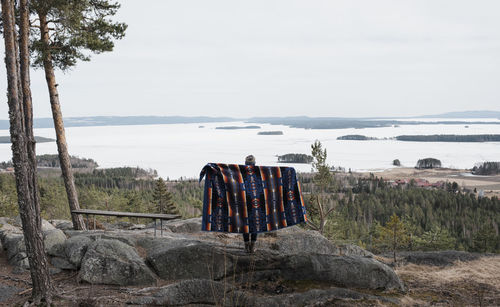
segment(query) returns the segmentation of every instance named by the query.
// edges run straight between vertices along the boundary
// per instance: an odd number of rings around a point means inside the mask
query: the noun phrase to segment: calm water
[[[328,164],[354,170],[370,170],[375,171],[391,168],[393,159],[399,159],[404,166],[413,167],[420,158],[433,157],[441,160],[444,167],[471,168],[476,162],[487,161],[500,161],[500,142],[488,143],[436,143],[402,142],[391,140],[367,141],[337,141],[336,137],[349,134],[360,134],[372,137],[384,138],[405,134],[500,134],[500,125],[470,125],[469,129],[461,125],[412,125],[395,127],[359,129],[309,130],[276,125],[258,124],[262,129],[236,130],[226,130],[214,129],[218,126],[245,126],[250,124],[241,122],[215,123],[160,125],[90,127],[77,127],[67,128],[66,132],[70,154],[96,160],[101,167],[135,166],[157,169],[160,176],[176,179],[180,177],[197,177],[202,167],[209,162],[235,163],[242,164],[246,155],[254,154],[259,165],[277,165],[275,156],[290,153],[303,153],[310,154],[310,145],[318,138],[328,150]],[[57,153],[56,142],[37,144],[37,154]],[[0,144],[0,161],[11,160],[10,144]],[[35,135],[56,138],[53,129],[35,129]],[[257,131],[275,131],[282,130],[285,135],[257,135]],[[291,164],[301,171],[311,171],[311,165]],[[0,130],[0,135],[8,135],[8,130]]]

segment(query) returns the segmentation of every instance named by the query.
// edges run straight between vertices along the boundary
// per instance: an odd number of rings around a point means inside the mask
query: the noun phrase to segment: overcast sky
[[[115,19],[129,24],[126,38],[116,43],[115,52],[93,56],[92,62],[80,63],[69,73],[57,73],[63,116],[120,115],[253,116],[347,116],[352,117],[418,115],[455,111],[488,109],[500,111],[500,1],[438,0],[392,1],[316,0],[256,0],[250,1],[224,0],[203,0],[153,1],[121,0],[122,7]],[[31,74],[36,117],[50,117],[50,109],[43,72],[37,70]],[[6,93],[5,65],[2,60],[0,71],[0,92]],[[0,105],[0,118],[8,119],[6,97]],[[3,40],[0,49],[3,55]]]

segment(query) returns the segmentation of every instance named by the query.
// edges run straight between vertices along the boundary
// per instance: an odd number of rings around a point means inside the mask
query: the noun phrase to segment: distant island
[[[290,154],[280,155],[279,154],[277,163],[300,163],[309,164],[313,162],[313,157],[309,155],[305,154],[293,153],[288,153]]]
[[[35,141],[38,143],[54,142],[55,140],[55,139],[43,137],[37,136],[35,136]],[[0,136],[0,144],[9,144],[11,143],[11,139],[10,136]]]
[[[500,174],[500,162],[484,162],[478,166],[474,166],[472,170],[472,174],[477,175],[495,175]]]
[[[37,166],[41,168],[55,168],[60,169],[60,162],[58,154],[45,154],[36,156],[37,162]],[[82,158],[74,156],[70,156],[70,161],[72,169],[85,169],[94,170],[99,166],[95,160],[91,159]],[[12,161],[5,161],[0,163],[0,169],[6,169],[14,166],[13,165]]]
[[[283,135],[283,132],[281,131],[262,131],[257,133],[259,134],[257,135]]]
[[[363,140],[361,141],[370,140],[378,140],[378,138],[373,137],[369,137],[362,135],[344,135],[346,136],[341,136],[336,139],[339,140]]]
[[[305,116],[287,117],[264,117],[242,118],[198,116],[105,116],[71,117],[64,118],[65,127],[115,126],[128,125],[153,125],[172,124],[228,122],[242,121],[255,124],[265,124],[284,125],[292,127],[310,129],[327,129],[360,128],[395,127],[402,125],[441,124],[453,124],[466,125],[477,124],[500,125],[500,121],[474,121],[474,119],[481,118],[490,118],[494,119],[500,117],[500,112],[494,111],[470,111],[466,112],[457,112],[434,115],[403,117],[373,117],[357,118],[335,117],[309,117]],[[53,118],[34,118],[34,128],[53,128]],[[0,129],[9,129],[9,120],[0,120]],[[436,118],[436,121],[425,121],[415,120],[415,118]],[[439,118],[446,118],[450,121],[439,120]]]
[[[483,134],[479,135],[405,135],[397,136],[396,139],[400,141],[430,142],[500,142],[500,134]]]
[[[400,141],[427,142],[500,142],[500,134],[491,134],[469,135],[402,135],[391,138],[384,138],[384,139],[355,134],[353,135],[348,135],[337,137],[337,140],[354,140],[358,141],[377,140],[381,140],[394,139]]]
[[[433,158],[426,158],[424,159],[419,159],[415,168],[420,169],[428,169],[441,168],[441,161],[437,159]]]
[[[216,129],[227,130],[231,130],[248,129],[259,129],[262,127],[254,125],[249,125],[251,126],[221,126],[214,128]]]

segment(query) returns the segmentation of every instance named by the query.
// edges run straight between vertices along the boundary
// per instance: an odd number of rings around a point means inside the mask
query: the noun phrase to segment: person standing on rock
[[[205,177],[205,182],[203,204],[202,231],[237,233],[241,233],[244,239],[245,251],[250,254],[254,253],[258,233],[268,232],[307,222],[306,209],[301,193],[301,188],[294,168],[283,166],[255,166],[255,156],[250,155],[246,157],[244,165],[216,163],[209,163],[204,166],[200,174],[200,183]]]
[[[248,253],[253,253],[255,252],[255,248],[257,237],[258,236],[257,232],[253,232],[252,234],[251,232],[251,242],[250,239],[250,234],[248,233],[243,233],[243,237],[245,246],[245,251]],[[248,155],[245,159],[245,165],[248,165],[255,166],[255,157],[252,155]],[[251,211],[251,208],[247,208],[250,209]]]

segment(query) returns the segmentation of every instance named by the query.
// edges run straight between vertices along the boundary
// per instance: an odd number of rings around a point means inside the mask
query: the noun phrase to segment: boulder
[[[42,219],[42,231],[52,230],[56,229],[51,223],[46,220]],[[15,220],[14,225],[18,227],[22,227],[22,224],[20,216],[17,216]]]
[[[80,272],[80,276],[81,280],[94,284],[129,285],[145,285],[154,283],[156,280],[154,273],[147,267],[134,248],[118,240],[100,239],[90,244],[82,260]]]
[[[54,245],[47,253],[51,256],[51,262],[55,267],[63,269],[70,269],[75,270],[80,268],[82,259],[86,252],[88,247],[93,241],[92,239],[86,236],[80,235],[82,236],[77,236],[71,237],[64,242],[63,243]]]
[[[7,252],[7,258],[10,264],[24,269],[28,269],[29,267],[26,251],[25,241],[22,233],[11,231],[2,233],[3,245]],[[56,245],[63,243],[66,239],[66,237],[62,231],[57,229],[51,229],[43,232],[46,253]]]
[[[0,230],[3,224],[11,224],[11,226],[14,222],[14,220],[10,218],[6,217],[0,217]]]
[[[173,241],[170,246],[165,246],[153,250],[147,257],[147,262],[162,279],[169,280],[190,279],[194,278],[209,279],[220,279],[224,277],[226,272],[232,272],[233,265],[236,261],[236,254],[226,253],[223,248],[217,247],[204,242],[191,242]],[[246,256],[241,252],[241,256]],[[231,260],[227,261],[228,257]]]
[[[336,249],[337,249],[335,253],[336,255],[357,256],[370,257],[374,257],[373,253],[370,252],[356,245],[352,244],[343,244],[341,245],[336,245]]]
[[[233,273],[238,275],[237,279],[247,279],[251,277],[254,281],[270,278],[282,278],[286,280],[306,280],[327,282],[342,286],[371,289],[391,289],[404,290],[402,282],[392,269],[386,265],[372,258],[357,256],[337,256],[325,253],[321,254],[313,251],[304,250],[300,253],[282,253],[265,249],[261,249],[253,255],[245,254],[242,249],[229,246],[219,246],[205,242],[191,242],[183,244],[172,244],[151,250],[147,257],[148,263],[162,279],[169,280],[190,279],[195,278],[217,280],[227,278],[231,279]]]
[[[13,257],[22,252],[26,253],[26,248],[24,242],[24,238],[22,234],[17,233],[13,233],[7,232],[9,233],[4,233],[2,241],[5,249],[7,253],[7,258],[10,262]]]
[[[168,222],[166,225],[168,229],[175,233],[193,233],[200,232],[202,227],[202,221],[201,217],[197,218],[194,218],[182,220],[176,220]]]
[[[336,288],[324,289],[320,290],[316,289],[303,292],[281,295],[272,295],[264,296],[256,295],[247,291],[241,291],[229,284],[215,281],[200,279],[193,279],[191,280],[185,280],[159,288],[151,289],[146,289],[140,292],[150,292],[148,293],[140,293],[130,300],[128,304],[145,305],[178,306],[195,305],[202,304],[206,305],[229,306],[274,306],[278,307],[299,306],[308,306],[312,303],[316,306],[331,305],[336,305],[338,300],[345,300],[350,305],[357,301],[367,302],[368,301],[398,304],[399,300],[366,294],[347,289]]]
[[[279,253],[288,255],[302,253],[305,251],[310,251],[317,254],[322,254],[350,256],[356,256],[373,257],[372,253],[365,250],[358,246],[350,244],[340,245],[334,244],[318,232],[311,230],[305,230],[297,226],[293,226],[274,232],[263,235],[271,238],[270,242],[260,242],[258,243],[270,249],[278,251]]]
[[[393,270],[388,266],[372,258],[356,256],[341,256],[304,253],[302,254],[290,255],[280,260],[280,265],[281,275],[288,280],[309,280],[331,282],[338,286],[371,289],[380,289],[384,290],[393,289],[404,291],[404,287],[402,282]]]
[[[63,230],[69,230],[73,229],[73,224],[71,221],[65,220],[49,220],[49,221],[55,228]]]
[[[43,232],[43,237],[45,246],[45,251],[48,252],[51,248],[57,244],[61,244],[67,240],[66,236],[62,230],[58,229],[54,229],[50,230],[47,230]]]
[[[181,306],[192,304],[197,304],[224,305],[220,304],[229,291],[234,291],[234,287],[226,285],[222,283],[204,279],[195,279],[191,280],[185,280],[163,287],[155,289],[151,295],[140,297],[136,297],[128,303],[142,305]]]
[[[338,250],[337,247],[317,231],[308,230],[304,230],[296,226],[293,226],[279,231],[273,232],[274,236],[269,245],[264,242],[259,242],[259,244],[267,245],[267,247],[280,253],[280,254],[287,255],[301,253],[305,251],[309,251],[320,254],[337,254]]]

